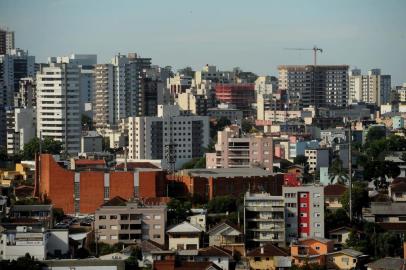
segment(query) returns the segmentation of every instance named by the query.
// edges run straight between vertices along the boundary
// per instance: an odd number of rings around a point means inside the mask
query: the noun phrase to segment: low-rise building
[[[201,246],[202,234],[203,232],[201,228],[193,225],[185,221],[185,222],[178,224],[167,230],[167,233],[169,238],[169,242],[168,249],[171,250],[183,251],[184,250],[198,250]]]
[[[327,266],[330,268],[341,270],[359,269],[359,267],[363,267],[364,265],[367,261],[368,256],[365,255],[361,252],[351,249],[344,249],[342,250],[330,253],[327,256]]]
[[[283,196],[272,196],[267,193],[246,193],[244,200],[244,220],[245,240],[247,248],[253,247],[257,247],[260,245],[271,243],[277,246],[285,246],[285,205]]]
[[[339,184],[334,184],[332,185],[328,185],[324,187],[324,195],[325,205],[327,209],[334,210],[341,209],[342,207],[341,199],[347,189],[346,186]]]
[[[21,221],[27,222],[28,221],[38,222],[42,224],[46,228],[52,228],[54,223],[53,218],[53,205],[13,205],[10,210],[9,218],[13,223],[17,223]]]
[[[235,108],[229,104],[220,104],[215,108],[211,108],[207,109],[207,115],[212,119],[218,119],[224,117],[231,121],[230,122],[234,124],[241,125],[241,122],[243,118],[243,111]]]
[[[94,131],[88,131],[87,133],[82,135],[81,140],[81,153],[99,153],[103,151],[103,138],[98,132]]]
[[[329,167],[330,161],[330,149],[328,148],[315,148],[311,149],[306,149],[305,151],[305,155],[307,158],[307,162],[309,166],[309,173],[314,173],[322,167]]]
[[[216,246],[221,247],[225,249],[233,251],[234,250],[238,251],[240,254],[244,254],[244,235],[241,229],[234,225],[226,221],[218,224],[213,227],[208,231],[209,239],[209,246]]]
[[[202,248],[198,250],[198,254],[195,258],[196,263],[197,262],[211,262],[219,267],[224,270],[228,270],[231,269],[231,263],[234,262],[232,251],[227,250],[217,246],[210,246],[206,248]]]
[[[258,247],[253,250],[249,251],[246,256],[248,260],[250,269],[277,270],[289,269],[292,265],[291,258],[288,253],[284,250],[272,244],[267,244],[263,246]]]
[[[5,260],[15,260],[29,252],[31,256],[38,260],[45,260],[50,255],[54,257],[60,257],[65,256],[69,253],[68,236],[68,230],[48,230],[43,227],[37,227],[17,226],[13,229],[6,229],[1,233],[0,250],[0,259]]]
[[[393,181],[390,185],[388,191],[389,189],[389,197],[395,202],[406,202],[406,178],[397,178],[393,180]]]
[[[300,239],[296,242],[291,244],[290,251],[293,262],[293,264],[300,266],[314,263],[325,267],[327,260],[327,254],[333,252],[333,241],[328,239],[320,238],[316,238],[312,238]]]
[[[141,243],[142,240],[151,240],[161,245],[165,245],[165,229],[167,217],[167,211],[166,206],[158,205],[146,205],[136,201],[127,201],[124,199],[119,197],[115,197],[104,204],[95,211],[95,227],[99,241],[110,244],[114,244],[120,242],[129,244],[133,244],[134,242]]]
[[[349,227],[343,226],[345,227],[341,227],[328,231],[329,239],[333,240],[335,245],[342,246],[344,245],[349,238],[351,234],[351,233],[355,233],[359,238],[361,238],[363,234],[363,232],[353,229]]]

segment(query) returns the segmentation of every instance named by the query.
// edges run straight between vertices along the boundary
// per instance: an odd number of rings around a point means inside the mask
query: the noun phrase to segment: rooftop
[[[388,202],[372,202],[371,205],[371,213],[375,215],[404,215],[406,212],[406,202],[394,202],[396,203]]]
[[[52,209],[52,205],[13,205],[11,211],[51,211]]]
[[[339,184],[334,184],[332,185],[328,185],[324,187],[324,195],[327,196],[340,196],[344,194],[347,189],[347,187],[343,185]]]
[[[262,247],[259,247],[247,253],[247,257],[259,257],[266,256],[264,257],[279,256],[289,256],[288,252],[272,244],[267,244]],[[263,253],[262,251],[261,249],[263,249]]]
[[[230,251],[217,246],[208,246],[210,247],[203,248],[198,251],[199,256],[212,257],[227,257],[232,258],[232,252]]]
[[[75,161],[75,165],[85,166],[88,165],[106,165],[106,164],[105,160],[98,160],[82,159],[76,159]]]
[[[367,264],[368,268],[375,269],[395,270],[403,270],[405,266],[406,262],[406,260],[400,258],[396,258],[386,257],[388,258],[383,258]]]
[[[132,170],[141,168],[158,169],[160,168],[156,166],[151,163],[147,162],[128,162],[127,164],[127,168],[128,170]],[[124,169],[125,165],[124,163],[119,163],[121,164],[116,165],[116,169]]]
[[[358,257],[363,255],[363,253],[352,249],[344,249],[336,252],[330,253],[333,254],[343,254],[353,257]]]
[[[169,233],[200,233],[202,232],[201,228],[198,227],[186,221],[183,222],[174,226],[168,230],[166,231]]]
[[[231,177],[252,177],[257,176],[261,177],[272,176],[273,174],[269,172],[259,168],[219,168],[215,169],[191,169],[181,170],[181,174],[190,176],[195,177],[200,177],[207,178],[211,177],[215,178],[226,177],[224,178]]]

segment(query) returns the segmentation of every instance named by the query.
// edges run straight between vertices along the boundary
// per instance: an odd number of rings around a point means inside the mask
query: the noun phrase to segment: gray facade
[[[118,206],[107,206],[105,205],[96,210],[95,215],[95,227],[99,241],[110,244],[114,244],[120,242],[127,244],[139,243],[143,240],[151,240],[159,244],[164,245],[165,243],[165,226],[167,218],[167,211],[166,206],[142,206],[135,202],[129,202],[124,205]]]
[[[288,243],[299,238],[316,237],[324,238],[324,190],[323,186],[311,185],[305,185],[294,187],[287,186],[283,186],[282,192],[285,199],[285,215],[286,237],[286,242]]]

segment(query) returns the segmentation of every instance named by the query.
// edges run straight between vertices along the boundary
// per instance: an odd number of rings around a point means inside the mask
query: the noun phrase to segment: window
[[[117,225],[111,225],[110,228],[112,230],[117,230]]]
[[[161,225],[159,224],[154,224],[153,227],[155,229],[161,229]]]
[[[254,257],[254,261],[258,262],[261,261],[260,257]]]
[[[111,240],[117,240],[118,238],[118,236],[117,235],[113,235],[109,238],[111,238]]]
[[[307,207],[307,203],[300,203],[300,207],[305,208]]]
[[[314,198],[319,198],[320,196],[320,194],[318,193],[314,193]]]
[[[300,213],[300,217],[307,217],[307,213]]]
[[[154,234],[153,237],[155,239],[160,239],[161,237],[162,236],[158,234]]]
[[[307,223],[300,223],[300,227],[305,228],[307,227]]]
[[[154,215],[154,219],[156,220],[160,220],[161,218],[161,216],[159,215]]]
[[[321,225],[320,223],[314,223],[314,227],[318,228],[322,226]]]
[[[99,239],[101,240],[105,240],[108,238],[104,235],[100,235]]]
[[[99,220],[103,220],[107,218],[106,217],[105,215],[100,215],[99,218]]]
[[[106,229],[106,225],[99,225],[99,229]]]
[[[320,246],[316,246],[315,248],[316,250],[320,250]]]
[[[117,219],[117,215],[110,215],[110,219]]]

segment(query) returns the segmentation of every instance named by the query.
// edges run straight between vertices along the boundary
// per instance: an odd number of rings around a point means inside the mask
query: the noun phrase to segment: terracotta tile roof
[[[88,165],[106,165],[106,164],[105,160],[96,160],[82,159],[79,159],[75,160],[75,165],[85,166]]]
[[[212,256],[221,257],[227,257],[232,258],[232,252],[230,251],[217,246],[208,246],[210,247],[199,249],[198,252],[199,256],[203,256],[208,257]]]
[[[392,192],[406,192],[406,182],[399,182],[395,184],[390,185],[392,186],[390,187]]]
[[[103,206],[125,206],[127,202],[128,201],[123,198],[119,196],[115,196],[117,197],[114,197],[102,205]]]
[[[179,266],[176,266],[175,264],[175,269],[178,270],[206,270],[212,267],[216,269],[221,270],[221,268],[215,264],[211,262],[181,262]]]
[[[272,244],[267,244],[262,247],[263,249],[263,253],[261,253],[261,247],[259,247],[247,253],[247,257],[260,257],[267,256],[265,257],[278,256],[289,256],[288,252]]]
[[[35,187],[23,185],[15,188],[15,193],[16,197],[26,197],[33,196],[34,188]]]
[[[344,185],[338,184],[332,184],[334,185],[329,185],[324,187],[324,195],[327,196],[340,196],[344,194],[347,189]]]
[[[158,167],[153,164],[149,162],[128,162],[127,164],[127,168],[128,170],[132,170],[140,168],[158,169],[160,168]],[[119,163],[121,164],[116,165],[116,169],[124,169],[124,163]]]

